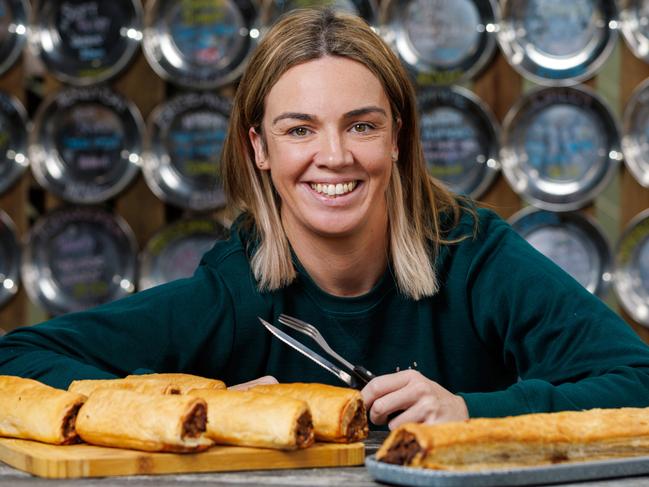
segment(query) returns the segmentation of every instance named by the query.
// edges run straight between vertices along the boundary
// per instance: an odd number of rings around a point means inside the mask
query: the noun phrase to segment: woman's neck
[[[367,231],[347,237],[324,238],[307,232],[301,232],[297,229],[286,228],[287,235],[294,251],[305,269],[318,286],[326,292],[336,296],[347,297],[358,296],[369,292],[376,284],[384,273],[388,262],[388,237],[387,218],[385,224],[373,231]]]

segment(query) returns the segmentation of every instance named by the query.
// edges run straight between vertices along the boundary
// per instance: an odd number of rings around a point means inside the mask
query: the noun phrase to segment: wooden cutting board
[[[158,474],[247,470],[300,468],[362,465],[364,461],[364,443],[347,444],[319,443],[307,449],[289,452],[267,449],[226,446],[215,446],[204,452],[191,454],[153,453],[93,446],[84,444],[64,446],[55,446],[32,441],[4,438],[0,438],[0,460],[13,467],[41,477],[52,478],[96,477],[147,474]]]

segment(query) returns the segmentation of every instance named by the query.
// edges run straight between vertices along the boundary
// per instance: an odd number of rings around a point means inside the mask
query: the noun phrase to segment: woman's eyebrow
[[[353,118],[364,115],[372,113],[379,113],[387,117],[387,113],[384,109],[377,106],[367,106],[369,107],[364,107],[347,112],[344,116],[344,118]]]
[[[274,118],[271,125],[275,125],[278,122],[284,119],[296,119],[306,121],[313,121],[317,118],[315,116],[304,113],[296,112],[285,112]]]

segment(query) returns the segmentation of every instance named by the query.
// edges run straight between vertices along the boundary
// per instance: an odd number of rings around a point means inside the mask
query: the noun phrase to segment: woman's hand
[[[272,376],[264,376],[253,380],[239,384],[228,387],[228,389],[235,390],[246,390],[251,388],[257,385],[268,384],[275,384],[279,382]]]
[[[387,424],[391,430],[404,423],[411,422],[417,422],[429,424],[443,422],[464,420],[468,419],[468,410],[462,397],[453,394],[435,382],[428,379],[416,370],[406,370],[400,372],[379,376],[368,383],[361,391],[364,402],[370,413],[370,420],[375,424]],[[396,412],[400,413],[388,421],[388,416]]]

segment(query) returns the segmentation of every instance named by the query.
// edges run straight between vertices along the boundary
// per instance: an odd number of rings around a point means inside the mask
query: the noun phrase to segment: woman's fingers
[[[264,376],[259,378],[243,383],[235,385],[229,387],[229,389],[236,390],[246,390],[251,388],[257,385],[268,384],[275,384],[279,382],[272,376]]]

